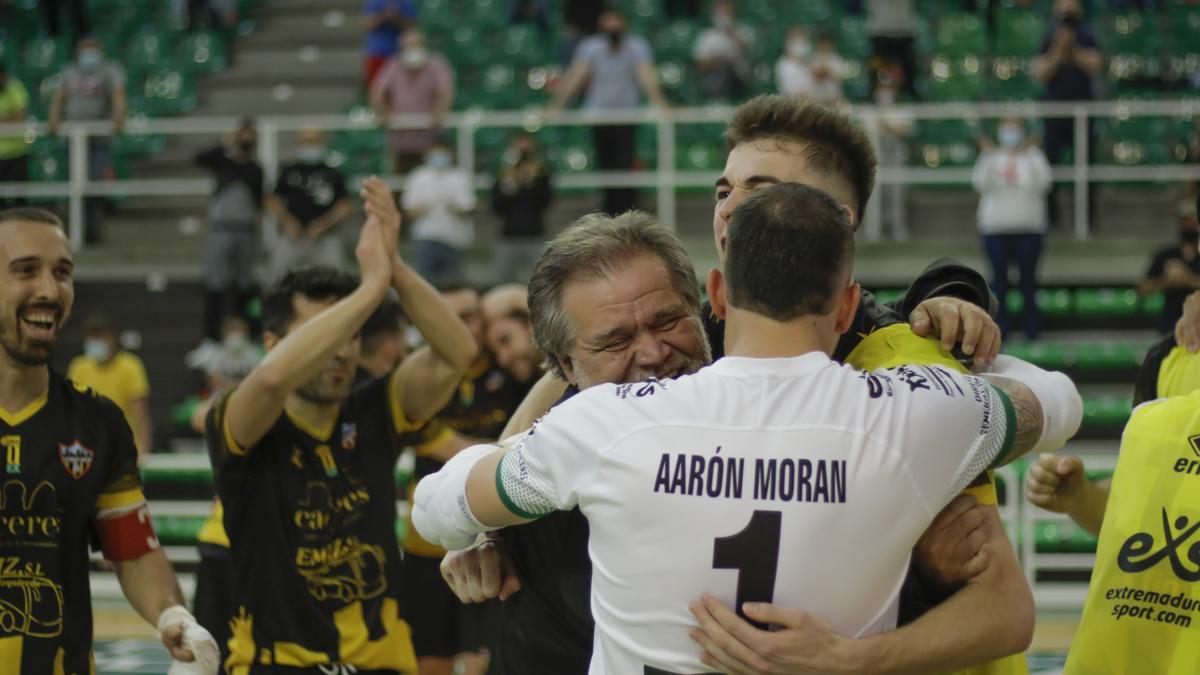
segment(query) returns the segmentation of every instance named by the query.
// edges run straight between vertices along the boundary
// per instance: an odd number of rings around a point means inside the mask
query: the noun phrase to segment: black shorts
[[[196,582],[193,606],[193,613],[198,623],[212,634],[221,652],[222,664],[229,655],[228,644],[231,634],[229,623],[234,614],[234,603],[231,583],[232,577],[231,563],[229,549],[211,544],[200,543],[198,547],[200,554],[200,561],[196,574]]]
[[[441,559],[407,554],[404,560],[404,582],[402,593],[404,600],[404,615],[410,626],[415,653],[419,657],[452,657],[461,652],[472,652],[491,647],[495,638],[500,617],[498,601],[479,604],[462,604],[442,577],[440,570]]]

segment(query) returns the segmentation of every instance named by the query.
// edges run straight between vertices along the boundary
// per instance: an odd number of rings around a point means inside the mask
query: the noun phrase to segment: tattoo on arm
[[[1043,432],[1043,411],[1039,400],[1027,386],[1019,381],[1003,377],[988,375],[986,379],[1009,398],[1012,403],[1016,425],[1014,445],[1010,456],[1014,458],[1027,453],[1035,447]]]

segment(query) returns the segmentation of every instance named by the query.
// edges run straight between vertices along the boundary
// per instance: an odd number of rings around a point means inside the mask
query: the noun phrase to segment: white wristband
[[[1062,372],[1048,371],[1011,356],[999,355],[984,376],[993,374],[1017,381],[1027,386],[1039,401],[1043,414],[1042,432],[1031,453],[1053,452],[1061,448],[1078,430],[1082,420],[1083,407],[1081,398],[1073,382]]]
[[[215,640],[207,630],[198,624],[193,615],[183,606],[177,605],[168,608],[160,614],[156,626],[161,637],[168,628],[179,626],[183,627],[182,645],[193,653],[195,661],[185,662],[173,660],[167,675],[216,675],[220,667],[220,652]]]
[[[464,549],[472,545],[480,532],[492,529],[480,523],[471,511],[466,496],[466,485],[472,469],[480,459],[498,450],[497,445],[485,444],[470,447],[459,452],[437,472],[426,477],[419,482],[414,494],[412,516],[414,527],[426,540],[450,550]]]

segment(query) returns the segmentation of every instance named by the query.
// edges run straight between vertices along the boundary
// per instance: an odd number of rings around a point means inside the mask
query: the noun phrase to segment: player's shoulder
[[[115,403],[90,387],[70,379],[54,371],[50,371],[48,402],[54,405],[64,406],[69,410],[75,410],[90,417],[120,419],[124,419],[123,413]]]
[[[1182,424],[1195,425],[1194,421],[1200,416],[1200,390],[1187,394],[1155,399],[1145,402],[1133,409],[1126,430],[1163,429],[1169,426],[1177,427]]]

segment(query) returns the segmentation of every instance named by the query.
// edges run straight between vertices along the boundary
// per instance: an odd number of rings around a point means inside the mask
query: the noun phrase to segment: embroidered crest
[[[342,424],[341,429],[341,445],[343,450],[348,451],[353,451],[356,446],[356,440],[357,432],[356,423],[348,422]]]
[[[64,467],[72,477],[77,480],[87,474],[93,464],[94,454],[93,450],[82,445],[77,439],[69,445],[59,444],[59,451],[60,459]]]

